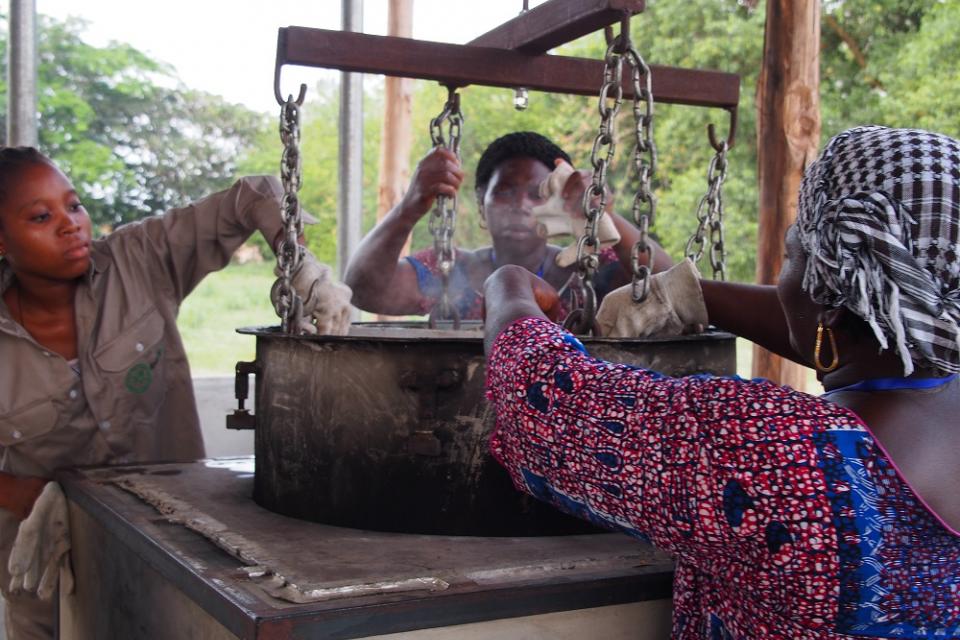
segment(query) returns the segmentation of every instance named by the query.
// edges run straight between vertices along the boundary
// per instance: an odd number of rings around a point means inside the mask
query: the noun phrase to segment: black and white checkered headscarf
[[[921,130],[871,126],[851,129],[833,137],[817,161],[807,168],[801,185],[796,227],[808,260],[802,286],[818,303],[847,308],[869,324],[883,350],[892,347],[902,360],[905,375],[911,375],[916,364],[930,365],[944,372],[960,372],[960,151],[960,142],[950,137]]]

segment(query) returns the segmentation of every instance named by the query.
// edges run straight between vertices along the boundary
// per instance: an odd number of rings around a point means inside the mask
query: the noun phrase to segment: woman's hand
[[[412,178],[410,186],[399,205],[404,216],[414,223],[429,211],[437,196],[455,197],[464,178],[459,160],[453,152],[442,147],[432,149],[419,163]]]
[[[34,504],[45,486],[50,480],[32,476],[18,476],[7,474],[2,474],[2,501],[0,505],[20,520],[24,520],[30,513]]]
[[[525,317],[542,317],[555,321],[559,321],[562,311],[561,302],[557,292],[551,285],[522,267],[515,265],[506,265],[496,270],[484,283],[485,346],[488,350],[499,333],[515,320]]]

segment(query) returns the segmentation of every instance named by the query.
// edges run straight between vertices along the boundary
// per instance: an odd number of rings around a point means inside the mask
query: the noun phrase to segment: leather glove
[[[350,325],[352,291],[348,286],[336,280],[333,276],[330,267],[317,261],[309,250],[302,248],[304,253],[300,265],[292,275],[292,287],[302,300],[303,306],[303,315],[300,328],[301,334],[344,335],[348,333]],[[271,298],[276,308],[279,295],[279,279],[271,289]],[[278,277],[282,274],[277,267],[275,273]]]
[[[556,168],[540,185],[540,196],[545,202],[535,207],[531,211],[538,223],[538,231],[546,238],[564,235],[572,235],[575,241],[560,252],[555,259],[558,266],[567,267],[575,263],[577,250],[577,240],[583,235],[587,222],[582,209],[581,200],[564,199],[563,192],[568,182],[577,172],[569,163],[558,159]],[[621,239],[611,217],[605,213],[598,224],[598,238],[601,249],[616,245]]]
[[[66,500],[59,485],[55,482],[49,482],[45,486],[28,517],[21,522],[9,556],[8,567],[11,578],[9,588],[11,592],[36,592],[40,600],[50,600],[56,591],[58,585],[67,593],[73,592],[74,580],[69,554],[71,546],[69,524]]]
[[[708,317],[699,281],[700,274],[691,259],[686,259],[664,272],[651,275],[651,279],[648,296],[643,302],[637,303],[632,300],[632,285],[628,284],[611,292],[603,299],[597,314],[597,320],[602,336],[631,338],[638,337],[665,337],[700,331],[708,324]]]

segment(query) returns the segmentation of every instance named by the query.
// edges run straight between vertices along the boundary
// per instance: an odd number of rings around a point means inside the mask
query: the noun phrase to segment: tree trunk
[[[764,48],[764,58],[757,91],[758,127],[758,170],[760,194],[757,265],[757,283],[775,284],[779,273],[784,252],[784,235],[787,228],[795,220],[799,186],[804,168],[816,158],[820,135],[819,88],[820,2],[816,0],[768,0]],[[803,390],[807,369],[754,346],[753,375]]]
[[[385,77],[384,95],[385,109],[381,142],[378,197],[378,222],[402,198],[409,180],[409,159],[412,143],[411,121],[412,111],[412,80],[408,78]],[[412,24],[413,0],[389,0],[388,27],[388,36],[412,37]],[[407,253],[409,242],[403,253]]]
[[[409,159],[412,143],[412,133],[411,129],[413,82],[408,78],[386,76],[384,87],[384,115],[382,129],[380,154],[377,216],[377,223],[402,199],[409,181]],[[413,0],[389,0],[387,35],[411,38],[412,34]],[[410,238],[408,237],[400,255],[408,255],[410,247]],[[377,320],[388,321],[395,318],[378,314]]]

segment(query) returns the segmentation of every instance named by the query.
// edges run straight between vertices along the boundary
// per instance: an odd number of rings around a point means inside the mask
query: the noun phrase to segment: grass
[[[240,360],[253,360],[255,355],[255,337],[237,334],[235,328],[262,325],[275,325],[279,323],[269,298],[270,289],[275,279],[271,262],[258,264],[230,265],[222,270],[207,276],[182,304],[178,321],[193,376],[206,376],[233,375],[236,362]]]

